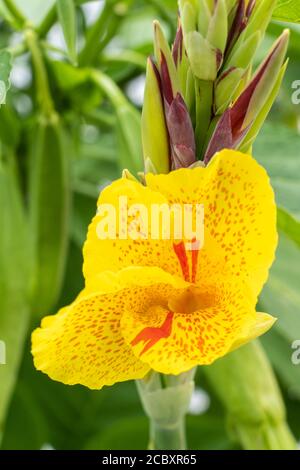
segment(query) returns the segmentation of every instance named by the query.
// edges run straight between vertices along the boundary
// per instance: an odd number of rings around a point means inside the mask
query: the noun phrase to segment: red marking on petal
[[[187,256],[184,242],[182,240],[180,243],[176,244],[174,242],[173,247],[174,251],[179,261],[184,279],[186,280],[184,281],[190,281],[189,265]]]
[[[200,248],[199,250],[200,243],[198,240],[197,242],[195,238],[192,243],[193,243],[192,256],[192,282],[195,283],[196,281],[197,271],[199,254]],[[198,249],[197,247],[198,244]]]
[[[142,330],[131,343],[132,346],[135,346],[142,342],[146,343],[144,348],[140,354],[140,356],[144,354],[160,340],[164,338],[168,338],[170,336],[172,329],[172,325],[174,313],[173,312],[169,312],[164,322],[161,327],[157,328],[152,327],[148,327]]]

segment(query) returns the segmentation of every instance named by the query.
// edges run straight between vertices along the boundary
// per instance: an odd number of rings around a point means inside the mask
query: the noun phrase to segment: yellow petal
[[[238,338],[234,342],[230,349],[230,352],[235,350],[269,331],[274,324],[277,320],[276,318],[266,313],[257,313],[256,319],[254,323],[250,325],[250,328],[246,328]]]
[[[153,370],[166,374],[179,374],[196,366],[209,364],[226,354],[236,337],[253,322],[255,317],[254,302],[245,285],[237,282],[233,285],[229,282],[225,283],[220,282],[217,287],[203,284],[197,288],[196,299],[188,300],[189,293],[185,292],[180,294],[181,298],[169,296],[168,306],[154,306],[141,312],[134,310],[126,311],[123,315],[121,321],[121,329],[127,344],[131,346],[137,358],[148,364]],[[193,285],[187,290],[196,289]],[[177,311],[173,311],[177,305]],[[197,309],[193,312],[193,306]]]
[[[177,252],[177,238],[174,246],[174,218],[166,198],[158,192],[152,190],[136,182],[125,179],[120,179],[104,189],[99,198],[98,205],[98,211],[89,228],[87,240],[84,246],[84,275],[87,282],[98,274],[107,270],[116,271],[129,266],[156,266],[172,274],[183,276],[184,264],[191,275],[193,252],[191,251],[186,253],[184,248],[179,242],[179,250],[183,248],[183,253]],[[129,216],[124,224],[120,224],[120,219],[125,220],[124,211],[142,205],[146,212],[146,217],[138,208],[136,220],[147,221],[147,223],[140,223],[146,236],[132,239],[133,232],[131,230],[133,218]],[[107,216],[106,207],[115,209],[115,214],[111,215],[116,219],[116,231],[102,240],[99,231],[99,227],[103,227],[103,221]],[[216,249],[210,255],[210,260],[216,264],[215,255]],[[122,226],[126,228],[128,234],[122,239]],[[168,234],[167,226],[169,222],[170,229]],[[160,223],[163,219],[168,223]],[[153,234],[153,226],[157,232]],[[166,229],[166,236],[162,235]],[[148,227],[148,234],[145,233]],[[100,215],[99,211],[104,211]]]
[[[47,374],[53,379],[70,385],[81,384],[93,389],[99,389],[106,385],[111,385],[117,382],[142,378],[149,370],[149,366],[136,358],[131,349],[125,342],[121,333],[120,324],[121,315],[128,309],[142,312],[148,309],[150,304],[161,302],[165,303],[167,298],[175,292],[177,288],[182,288],[185,284],[181,279],[177,279],[157,268],[128,268],[117,274],[109,272],[103,274],[92,280],[87,288],[82,292],[74,303],[60,311],[57,315],[45,318],[40,327],[32,334],[32,351],[35,367]]]
[[[210,258],[217,248],[221,255],[222,263],[225,263],[233,277],[246,279],[253,290],[254,295],[258,295],[267,279],[269,269],[273,261],[277,242],[276,219],[276,209],[273,191],[266,171],[250,156],[231,150],[225,150],[215,155],[207,168],[181,169],[166,175],[147,175],[146,180],[149,187],[153,190],[162,193],[170,203],[204,203],[205,231],[206,235],[204,247],[199,256],[199,266],[197,279],[200,283],[206,269],[201,265],[202,255]]]

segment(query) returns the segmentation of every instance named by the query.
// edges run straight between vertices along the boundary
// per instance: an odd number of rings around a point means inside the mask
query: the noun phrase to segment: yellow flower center
[[[215,295],[211,293],[207,292],[203,292],[201,288],[197,286],[190,286],[176,297],[170,299],[168,303],[170,310],[177,313],[190,314],[195,312],[201,310],[211,307],[215,302]]]

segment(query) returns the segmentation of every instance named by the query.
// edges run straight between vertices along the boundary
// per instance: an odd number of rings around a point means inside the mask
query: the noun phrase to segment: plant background
[[[52,313],[73,299],[82,287],[82,248],[88,225],[95,211],[96,200],[101,187],[120,175],[123,166],[132,167],[131,154],[140,152],[140,135],[139,114],[142,104],[146,56],[152,53],[152,20],[158,17],[171,41],[176,23],[176,0],[153,1],[135,0],[108,0],[106,6],[106,20],[97,41],[96,53],[88,65],[107,74],[118,86],[127,98],[122,114],[103,89],[91,81],[83,64],[75,69],[68,60],[62,29],[56,20],[45,37],[43,46],[52,96],[64,130],[67,155],[71,165],[70,191],[72,195],[71,223],[68,230],[69,248],[66,258],[66,270],[60,296],[49,311],[37,311],[29,318],[30,305],[21,309],[18,303],[6,308],[0,295],[0,340],[2,327],[7,324],[5,315],[10,317],[10,328],[20,330],[17,345],[20,357],[11,366],[9,353],[7,366],[0,365],[0,431],[3,449],[36,449],[52,447],[56,449],[143,449],[147,446],[148,425],[137,396],[134,383],[125,383],[97,392],[79,386],[69,387],[52,381],[34,369],[30,352],[30,332],[45,314]],[[292,342],[300,338],[300,137],[300,105],[292,104],[293,82],[300,79],[300,26],[293,27],[289,52],[290,62],[280,95],[254,147],[254,155],[268,170],[276,193],[279,210],[279,223],[280,240],[276,262],[260,300],[260,308],[278,317],[278,324],[262,340],[280,382],[287,409],[289,425],[300,442],[300,366],[291,364]],[[27,206],[26,177],[31,165],[30,155],[35,139],[36,120],[39,110],[36,100],[36,87],[29,55],[25,50],[14,58],[7,104],[0,109],[0,123],[1,159],[5,162],[14,157],[18,169],[23,202]],[[197,376],[197,386],[187,421],[189,447],[195,449],[239,449],[228,431],[225,411],[208,385],[200,367]],[[104,7],[104,1],[99,0],[90,2],[79,1],[77,11],[78,46],[84,46],[87,32]],[[0,293],[3,286],[18,297],[18,285],[25,281],[13,249],[4,244],[3,253],[9,251],[11,268],[0,274]],[[54,0],[15,0],[20,8],[34,24],[40,24],[54,5]],[[3,19],[4,4],[0,0],[0,47],[13,47],[22,41],[22,32],[17,32]],[[258,62],[282,28],[282,24],[273,21],[258,57]],[[27,261],[31,263],[31,255],[24,245],[21,250]],[[49,228],[57,223],[49,208]],[[8,378],[13,381],[8,393],[3,385]],[[6,219],[2,217],[0,231],[4,231]],[[7,398],[9,394],[9,405],[1,407]],[[11,224],[18,231],[17,221]],[[46,204],[43,209],[47,215],[48,208]]]

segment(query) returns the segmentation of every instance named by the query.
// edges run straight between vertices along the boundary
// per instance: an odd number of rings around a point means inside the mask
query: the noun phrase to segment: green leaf
[[[300,220],[300,208],[299,204],[300,196],[300,166],[299,162],[300,148],[300,141],[298,133],[283,126],[266,123],[254,146],[253,154],[258,161],[266,168],[271,178],[271,181],[275,191],[278,206],[285,209],[293,215],[298,220]]]
[[[278,208],[277,215],[277,220],[278,228],[284,233],[300,247],[300,222],[293,217],[293,216],[283,209],[282,208]]]
[[[51,66],[58,84],[60,88],[64,91],[69,91],[79,86],[84,84],[89,81],[90,77],[89,70],[76,68],[70,64],[60,61],[51,61]]]
[[[278,318],[278,321],[275,327],[290,343],[299,338],[300,326],[300,318],[299,314],[300,304],[299,279],[300,275],[300,251],[298,246],[285,234],[280,231],[280,241],[276,256],[276,261],[271,270],[270,278],[261,295],[260,300],[260,308]]]
[[[273,16],[274,19],[289,22],[300,23],[300,5],[299,0],[278,0]]]
[[[42,2],[39,0],[30,0],[25,3],[24,0],[14,0],[20,11],[29,19],[35,24],[38,24],[46,15],[55,2],[55,0],[43,0]]]
[[[30,310],[29,305],[29,289],[31,281],[30,266],[30,252],[28,240],[28,233],[26,221],[15,176],[9,166],[0,161],[0,224],[1,228],[0,233],[0,339],[4,356],[0,361],[0,442],[4,429],[5,419],[8,407],[17,377],[28,326]]]
[[[120,168],[121,170],[125,168],[134,174],[136,174],[143,169],[143,156],[141,136],[141,118],[140,114],[132,105],[126,104],[116,109],[117,119],[117,128],[118,148]]]
[[[284,385],[287,387],[288,394],[293,398],[298,398],[300,401],[300,367],[293,364],[291,359],[293,351],[290,342],[283,337],[278,330],[274,329],[262,338],[263,345],[275,369]]]
[[[0,141],[10,147],[15,148],[18,146],[20,139],[20,135],[21,127],[20,122],[16,113],[13,107],[8,104],[0,107]]]
[[[77,27],[76,18],[76,9],[75,5],[74,0],[57,0],[57,8],[59,21],[62,27],[63,32],[69,55],[70,59],[72,63],[76,64],[77,60],[76,45]]]
[[[295,448],[295,443],[286,423],[285,418],[285,407],[271,366],[263,350],[258,341],[254,341],[234,352],[229,354],[203,369],[209,381],[222,402],[228,414],[229,422],[233,436],[242,444],[244,449],[259,450],[284,450],[291,450]]]
[[[5,103],[6,101],[6,95],[8,90],[10,86],[10,83],[9,78],[12,66],[11,61],[11,55],[8,51],[4,50],[1,50],[0,53],[0,105]]]

